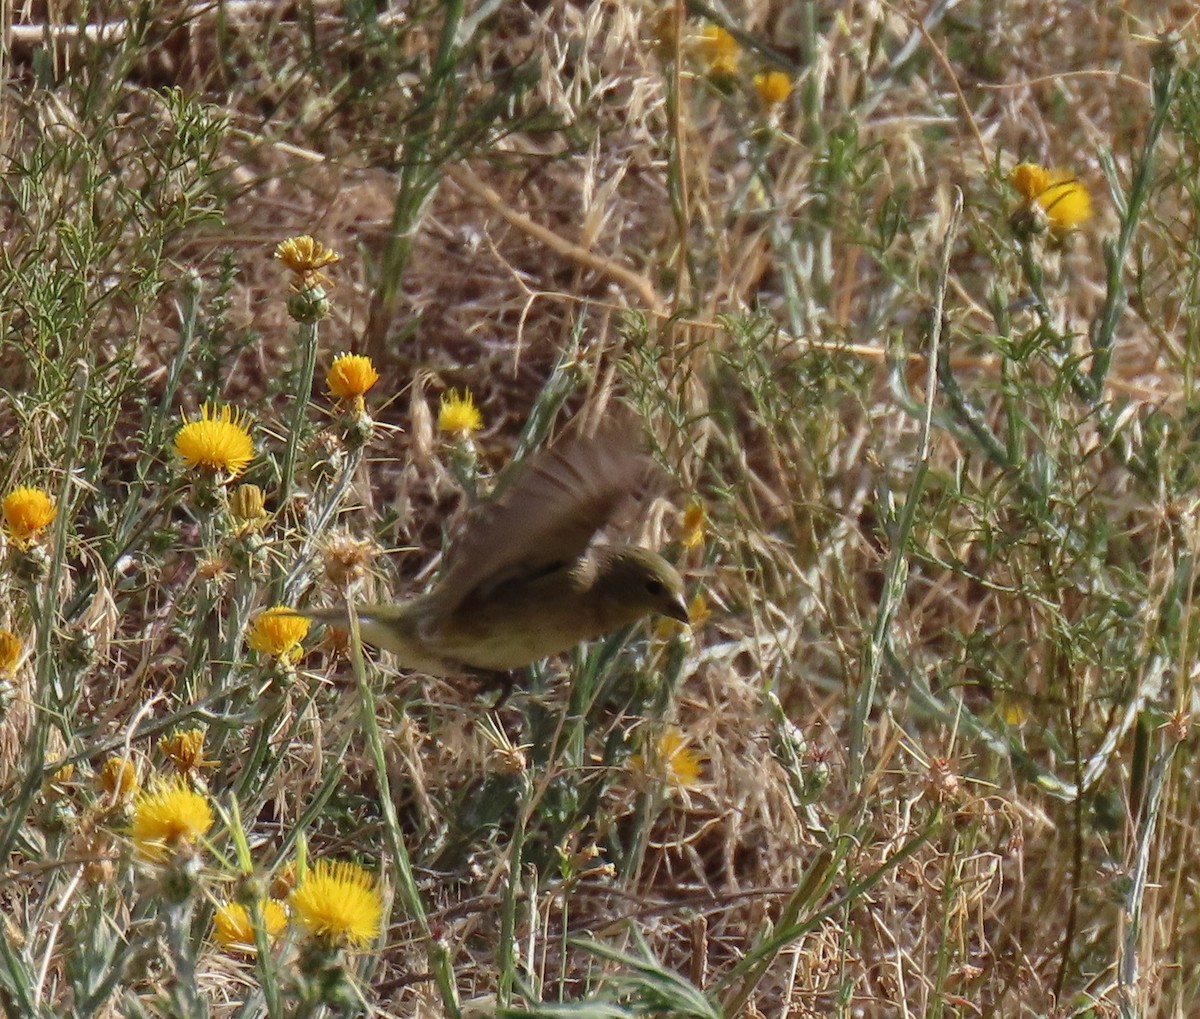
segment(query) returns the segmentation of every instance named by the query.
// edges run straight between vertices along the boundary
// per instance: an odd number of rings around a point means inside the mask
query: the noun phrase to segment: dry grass
[[[1200,99],[1191,4],[744,4],[728,10],[742,64],[723,82],[698,45],[704,6],[554,3],[378,10],[331,4],[163,4],[107,11],[107,41],[87,36],[98,9],[9,11],[0,315],[2,490],[40,484],[59,500],[59,517],[32,552],[10,541],[0,580],[0,626],[21,636],[26,654],[0,691],[0,803],[2,950],[0,1010],[15,1015],[535,1014],[540,1015],[1183,1015],[1200,988],[1192,779],[1196,394]],[[494,717],[476,690],[372,665],[366,676],[314,646],[293,673],[249,655],[241,634],[268,604],[335,598],[313,551],[338,530],[375,540],[377,590],[420,591],[476,487],[580,408],[629,403],[677,484],[642,529],[679,564],[712,613],[693,633],[627,633],[540,668]],[[211,904],[232,894],[240,849],[260,876],[279,873],[303,845],[311,856],[356,858],[382,875],[391,917],[378,941],[315,978],[296,934],[255,962],[212,943]],[[129,853],[122,816],[92,777],[114,752],[161,774],[160,735],[199,723],[208,731],[207,790],[225,813],[176,907],[165,875]],[[215,397],[254,411],[260,456],[248,474],[278,515],[260,535],[239,535],[170,454],[179,412]],[[1071,169],[1091,190],[1096,215],[1064,243],[1014,237],[1006,172],[1022,158]],[[308,233],[340,252],[329,317],[310,330],[291,321],[275,243]],[[342,349],[370,353],[384,379],[367,398],[375,429],[361,452],[320,387],[326,365]],[[436,431],[438,395],[469,387],[487,422],[469,449]],[[699,784],[672,785],[649,749],[670,723],[705,760]],[[793,95],[768,114],[750,75],[772,65],[794,77]],[[706,510],[703,542],[684,548],[686,506]],[[944,300],[937,371],[927,371],[936,300]],[[294,473],[284,453],[298,410],[303,423]],[[65,790],[47,784],[59,759],[77,766]],[[311,393],[301,362],[312,349],[319,367]]]

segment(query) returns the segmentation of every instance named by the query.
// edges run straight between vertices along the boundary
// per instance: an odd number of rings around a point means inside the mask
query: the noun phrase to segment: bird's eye
[[[651,579],[646,582],[645,590],[653,597],[660,597],[666,593],[666,589],[662,583],[655,579]]]

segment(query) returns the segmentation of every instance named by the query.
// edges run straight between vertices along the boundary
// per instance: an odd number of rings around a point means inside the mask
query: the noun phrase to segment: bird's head
[[[610,603],[620,605],[624,616],[633,621],[649,614],[656,613],[686,623],[690,622],[683,579],[675,568],[655,551],[635,546],[596,548],[597,560],[596,590]]]

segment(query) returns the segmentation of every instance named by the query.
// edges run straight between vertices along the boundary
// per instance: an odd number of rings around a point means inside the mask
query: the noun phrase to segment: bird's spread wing
[[[582,556],[595,533],[613,518],[624,502],[648,489],[658,470],[637,439],[632,425],[620,419],[602,427],[595,435],[569,435],[526,459],[517,476],[497,500],[480,508],[468,521],[460,537],[452,544],[449,568],[438,588],[446,617],[468,599],[482,598],[502,584],[536,577]]]

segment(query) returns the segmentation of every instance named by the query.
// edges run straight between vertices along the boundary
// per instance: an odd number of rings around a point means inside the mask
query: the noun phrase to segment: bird
[[[684,581],[676,569],[659,553],[640,545],[594,543],[596,534],[648,485],[656,469],[627,422],[619,418],[589,434],[578,428],[525,459],[500,495],[476,508],[447,552],[447,569],[429,592],[408,601],[355,606],[363,641],[393,653],[401,667],[437,677],[489,674],[500,675],[508,695],[514,671],[657,614],[688,624]],[[346,626],[350,617],[347,606],[298,610],[317,622]]]

